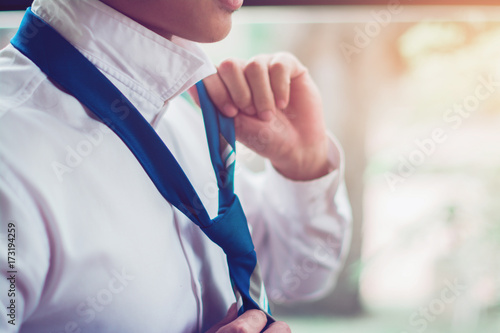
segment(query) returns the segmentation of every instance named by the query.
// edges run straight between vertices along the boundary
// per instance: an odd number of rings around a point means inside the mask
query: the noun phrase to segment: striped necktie
[[[232,119],[223,116],[213,106],[201,81],[197,85],[211,158],[219,190],[219,215],[212,220],[208,214],[192,185],[172,154],[150,125],[132,104],[101,72],[55,30],[28,9],[17,33],[11,41],[12,45],[29,58],[50,78],[59,84],[93,112],[100,120],[111,128],[129,148],[164,198],[200,227],[203,232],[225,252],[232,284],[238,304],[238,314],[250,309],[260,309],[268,315],[268,324],[274,321],[270,314],[270,309],[247,222],[238,197],[234,194],[235,142],[234,123]],[[112,108],[118,101],[127,108],[118,113]]]
[[[238,198],[234,192],[235,148],[235,136],[233,119],[225,117],[215,109],[209,98],[201,80],[197,85],[197,89],[203,114],[212,163],[217,179],[219,190],[219,215],[213,221],[210,228],[202,228],[206,235],[221,247],[227,255],[227,260],[235,294],[240,303],[239,314],[248,309],[261,309],[270,314],[269,305],[248,226],[244,213]]]

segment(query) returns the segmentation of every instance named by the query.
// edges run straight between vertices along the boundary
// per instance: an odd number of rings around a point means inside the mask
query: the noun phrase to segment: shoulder
[[[11,45],[9,45],[0,51],[0,117],[2,117],[9,111],[23,104],[33,96],[34,92],[38,89],[40,85],[47,77],[43,74],[37,66]]]
[[[84,107],[73,97],[62,90],[48,79],[46,75],[35,65],[11,45],[0,51],[0,158],[15,170],[17,175],[24,176],[35,181],[52,177],[54,173],[53,168],[54,161],[64,159],[67,145],[74,146],[84,138],[84,134],[92,131],[98,124],[89,115]]]

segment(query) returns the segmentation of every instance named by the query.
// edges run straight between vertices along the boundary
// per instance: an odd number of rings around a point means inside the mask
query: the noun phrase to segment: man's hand
[[[283,175],[293,180],[308,180],[320,177],[328,173],[331,167],[327,159],[328,143],[323,119],[321,97],[307,70],[293,55],[286,53],[280,53],[272,55],[260,55],[248,61],[230,59],[221,63],[217,73],[204,80],[209,96],[222,113],[229,117],[235,117],[236,139],[263,156],[269,158],[274,167]]]
[[[267,318],[264,312],[257,310],[248,310],[239,317],[237,317],[237,308],[235,303],[230,308],[225,318],[205,333],[260,333],[264,328],[267,322]],[[291,331],[288,325],[283,322],[275,322],[268,327],[264,332],[269,333],[287,333]]]

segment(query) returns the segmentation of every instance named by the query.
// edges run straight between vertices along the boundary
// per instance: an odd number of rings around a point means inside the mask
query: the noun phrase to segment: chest
[[[78,134],[61,130],[65,149],[58,149],[59,154],[51,157],[72,170],[63,175],[63,181],[54,181],[51,187],[43,186],[44,207],[51,248],[51,266],[39,305],[23,328],[23,332],[41,332],[36,327],[50,327],[50,332],[136,332],[141,330],[149,332],[196,332],[207,316],[222,315],[233,298],[224,255],[195,225],[163,199],[134,157],[115,135],[104,127],[97,125]],[[201,120],[198,115],[181,102],[172,104],[155,129],[174,155],[195,188],[208,212],[213,216],[217,209],[217,192]]]

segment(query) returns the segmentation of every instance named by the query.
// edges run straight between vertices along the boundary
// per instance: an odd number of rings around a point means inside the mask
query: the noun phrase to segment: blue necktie
[[[115,132],[132,152],[164,198],[182,212],[225,252],[234,293],[238,302],[238,314],[250,309],[260,309],[268,314],[268,324],[274,321],[270,314],[269,306],[254,248],[244,213],[238,198],[234,193],[235,137],[233,119],[222,116],[213,106],[202,82],[197,83],[197,87],[205,125],[210,154],[219,189],[219,215],[213,219],[210,218],[192,185],[172,154],[154,130],[133,105],[101,72],[55,30],[28,9],[17,33],[11,41],[12,45],[29,58],[50,78],[59,84],[93,112],[98,118]],[[119,113],[111,106],[120,104]]]

